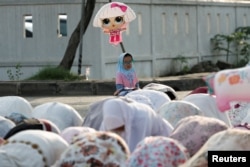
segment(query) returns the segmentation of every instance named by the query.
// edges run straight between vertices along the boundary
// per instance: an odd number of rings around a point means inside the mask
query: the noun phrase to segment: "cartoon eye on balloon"
[[[109,43],[116,45],[122,42],[122,32],[126,30],[128,23],[135,19],[136,17],[135,13],[134,12],[130,7],[123,3],[119,2],[112,2],[107,4],[106,4],[100,8],[96,15],[94,19],[93,26],[102,28],[103,32],[107,34],[109,34]]]

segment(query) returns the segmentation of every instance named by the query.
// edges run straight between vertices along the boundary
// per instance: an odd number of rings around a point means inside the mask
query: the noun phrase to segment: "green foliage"
[[[69,71],[59,67],[46,67],[38,72],[38,73],[31,77],[26,80],[63,80],[68,81],[75,80],[79,80],[81,79],[78,75],[74,74]]]
[[[10,68],[9,70],[8,68],[7,73],[10,80],[13,81],[17,80],[17,82],[20,78],[22,74],[23,75],[23,73],[21,71],[22,66],[21,66],[19,62],[15,67],[14,73]]]
[[[173,59],[175,63],[176,64],[180,64],[180,68],[179,68],[181,73],[184,74],[188,73],[189,71],[188,62],[187,58],[181,55],[176,56],[178,57],[173,58]]]
[[[245,65],[249,62],[250,58],[250,46],[249,42],[250,36],[250,28],[249,26],[247,27],[240,27],[236,28],[234,32],[228,35],[216,34],[212,39],[211,37],[211,42],[213,46],[213,50],[218,52],[221,53],[225,52],[226,54],[226,62],[228,62],[229,53],[230,54],[232,54],[236,56],[236,67],[244,66]]]

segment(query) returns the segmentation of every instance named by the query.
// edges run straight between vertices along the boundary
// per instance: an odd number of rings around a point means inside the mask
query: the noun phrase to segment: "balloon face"
[[[124,18],[123,16],[118,16],[116,17],[108,18],[104,18],[102,21],[102,28],[110,30],[113,30],[121,28],[125,23]]]
[[[93,26],[96,27],[100,27],[103,31],[104,33],[109,35],[109,43],[115,45],[119,44],[122,40],[122,32],[125,31],[128,24],[130,22],[136,18],[136,16],[134,12],[130,7],[123,3],[117,2],[111,2],[101,7],[97,13],[94,19]]]

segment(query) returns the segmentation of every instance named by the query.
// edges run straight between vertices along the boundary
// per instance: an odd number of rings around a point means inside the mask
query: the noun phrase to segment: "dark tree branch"
[[[64,54],[64,56],[60,63],[58,67],[65,68],[63,69],[70,70],[73,64],[78,46],[80,42],[80,37],[81,19],[73,32],[69,40],[68,45]],[[84,35],[86,30],[88,26],[94,11],[95,5],[96,0],[87,0],[85,7],[85,16],[84,14],[81,18],[83,19],[83,24],[84,26],[82,32],[82,36]]]

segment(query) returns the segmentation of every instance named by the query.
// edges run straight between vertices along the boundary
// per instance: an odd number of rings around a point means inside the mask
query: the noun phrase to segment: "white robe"
[[[42,119],[46,119],[52,122],[57,125],[57,126],[60,130],[61,131],[68,127],[73,126],[81,126],[83,121],[83,120],[79,113],[71,106],[70,105],[58,102],[49,102],[42,104],[35,107],[32,113],[32,116],[35,118]]]
[[[138,89],[140,90],[136,90],[131,92],[126,95],[126,97],[134,96],[143,96],[147,97],[150,101],[153,109],[156,111],[164,104],[170,101],[171,101],[171,100],[168,95],[160,91],[143,89]],[[132,97],[132,98],[136,100],[136,98],[134,98]]]
[[[213,95],[198,93],[200,94],[192,94],[185,97],[181,100],[193,103],[195,105],[200,108],[200,109],[204,114],[204,116],[216,118],[221,120],[225,122],[228,126],[232,127],[229,117],[227,112],[221,112],[218,108],[216,102],[216,96],[213,96]]]
[[[49,166],[53,165],[60,156],[63,151],[68,147],[68,143],[61,137],[57,134],[50,132],[39,130],[26,130],[18,133],[10,137],[7,144],[3,144],[0,148],[0,158],[1,166],[8,167],[16,167],[14,166],[23,167],[35,167],[33,166],[40,167]]]
[[[6,117],[4,116],[8,116],[12,113],[19,113],[23,115],[28,118],[32,116],[31,115],[33,108],[32,106],[25,98],[17,96],[2,96],[4,97],[0,97],[0,115]]]
[[[139,103],[131,99],[127,98],[118,98],[114,99],[111,99],[105,102],[103,106],[103,119],[100,130],[109,131],[119,127],[123,125],[125,126],[125,131],[121,135],[127,143],[129,147],[131,152],[133,151],[137,144],[139,142],[148,136],[169,136],[173,129],[170,123],[158,116],[154,110],[145,104]]]

